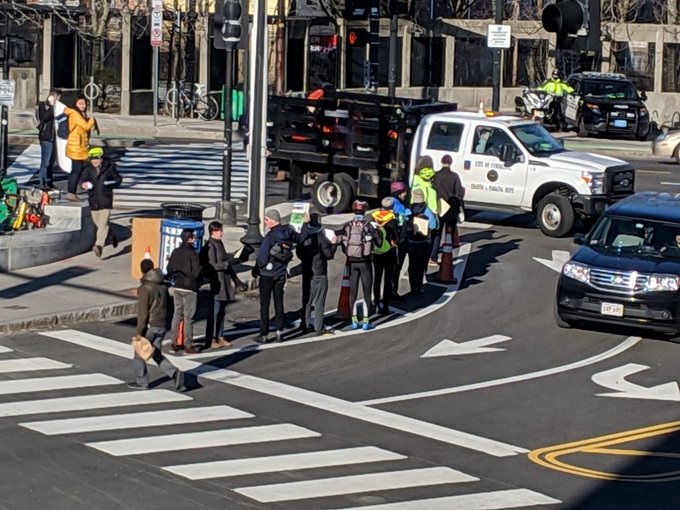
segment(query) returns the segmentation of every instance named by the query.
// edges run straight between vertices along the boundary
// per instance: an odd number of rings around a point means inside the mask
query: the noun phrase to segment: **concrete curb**
[[[60,326],[70,325],[74,325],[87,322],[95,322],[130,317],[136,315],[136,300],[132,300],[123,302],[92,307],[78,310],[59,312],[28,318],[5,322],[0,322],[0,336],[4,335],[52,328]]]

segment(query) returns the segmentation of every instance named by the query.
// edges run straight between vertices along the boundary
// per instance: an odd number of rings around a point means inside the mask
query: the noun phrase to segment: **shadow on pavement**
[[[465,270],[464,278],[459,290],[462,290],[474,285],[482,282],[481,277],[487,274],[491,265],[495,264],[500,262],[499,258],[510,252],[518,249],[521,239],[512,239],[502,240],[508,237],[507,235],[499,235],[494,231],[487,230],[461,236],[461,242],[469,243],[476,247],[475,251],[470,254]],[[475,244],[486,240],[495,241],[483,244]]]

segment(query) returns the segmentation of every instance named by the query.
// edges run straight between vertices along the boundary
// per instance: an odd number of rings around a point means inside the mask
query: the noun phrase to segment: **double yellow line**
[[[680,453],[671,453],[615,448],[608,447],[625,443],[673,433],[680,431],[680,421],[676,421],[644,428],[636,429],[574,442],[542,448],[531,451],[528,455],[529,459],[539,465],[555,470],[575,475],[612,481],[619,481],[645,483],[654,482],[666,482],[680,480],[680,470],[641,475],[626,475],[595,470],[577,466],[558,459],[568,455],[584,453],[641,457],[680,458]]]

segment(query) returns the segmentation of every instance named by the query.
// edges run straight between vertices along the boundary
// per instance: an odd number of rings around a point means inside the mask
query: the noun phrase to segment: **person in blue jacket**
[[[272,294],[274,299],[276,335],[276,340],[280,342],[283,338],[284,320],[284,288],[286,280],[288,263],[292,260],[295,245],[304,241],[306,237],[306,223],[310,220],[307,216],[300,234],[291,225],[282,225],[279,210],[271,208],[265,211],[264,224],[268,231],[263,240],[258,253],[256,261],[260,276],[259,292],[260,296],[260,333],[256,340],[260,343],[268,342],[269,326],[269,311]]]

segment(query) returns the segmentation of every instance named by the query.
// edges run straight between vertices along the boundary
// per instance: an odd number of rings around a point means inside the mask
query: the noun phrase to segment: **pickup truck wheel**
[[[317,178],[313,186],[312,199],[316,208],[326,213],[337,213],[346,211],[349,207],[353,199],[354,194],[352,186],[351,180],[348,176],[341,174],[335,174],[332,181],[329,174],[323,174]]]
[[[574,212],[570,202],[567,197],[554,193],[550,193],[538,203],[537,212],[537,220],[540,230],[546,235],[550,237],[564,237],[570,232],[574,224]]]

